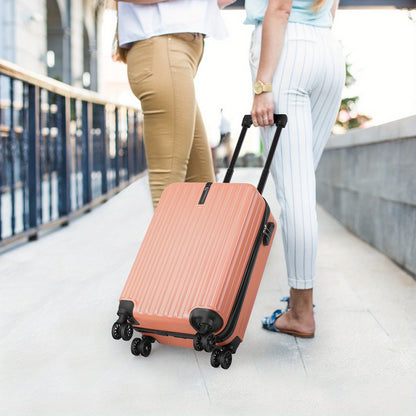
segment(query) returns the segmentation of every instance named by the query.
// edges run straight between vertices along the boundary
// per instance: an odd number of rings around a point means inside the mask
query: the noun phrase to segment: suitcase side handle
[[[284,114],[274,114],[274,123],[277,127],[269,153],[265,163],[257,189],[261,195],[268,177],[271,163],[277,146],[281,131],[287,124],[287,116]],[[239,155],[247,130],[252,124],[252,119],[251,115],[244,115],[242,123],[242,129],[236,146],[229,166],[223,181],[225,183],[229,183],[232,177],[234,170],[235,165]]]

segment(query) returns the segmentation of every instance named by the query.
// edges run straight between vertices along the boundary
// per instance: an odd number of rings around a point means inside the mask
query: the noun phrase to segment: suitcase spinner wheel
[[[229,350],[221,348],[216,347],[212,352],[210,362],[212,367],[217,368],[220,366],[224,369],[228,369],[231,366],[232,362],[232,352]]]
[[[155,341],[152,337],[144,336],[142,337],[144,338],[134,338],[131,344],[131,351],[133,355],[138,356],[148,357],[150,354],[152,349],[152,345]]]
[[[128,341],[132,338],[133,334],[133,328],[131,324],[127,322],[125,323],[119,324],[121,323],[117,322],[113,324],[112,329],[112,337],[117,340],[121,338],[126,341]]]

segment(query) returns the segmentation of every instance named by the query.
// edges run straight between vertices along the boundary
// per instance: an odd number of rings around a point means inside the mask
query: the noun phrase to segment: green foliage
[[[347,62],[346,63],[345,67],[346,73],[346,75],[345,86],[348,87],[352,85],[356,82],[356,78],[352,75],[351,70],[350,72],[351,64]]]
[[[360,114],[356,111],[357,105],[359,98],[357,95],[352,97],[347,97],[342,99],[339,110],[337,119],[335,124],[340,131],[344,131],[355,128],[360,127],[368,121],[371,120],[371,117],[366,115]],[[346,72],[345,87],[347,88],[351,86],[356,82],[356,78],[354,76],[351,71],[351,63],[346,62],[345,68]]]

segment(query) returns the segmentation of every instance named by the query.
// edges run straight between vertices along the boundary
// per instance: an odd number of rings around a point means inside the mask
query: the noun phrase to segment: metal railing
[[[140,110],[109,101],[99,94],[75,88],[49,78],[34,74],[6,61],[0,60],[0,248],[21,238],[36,239],[40,230],[67,224],[70,220],[106,200],[136,179],[146,168],[142,133],[143,129],[142,116]]]

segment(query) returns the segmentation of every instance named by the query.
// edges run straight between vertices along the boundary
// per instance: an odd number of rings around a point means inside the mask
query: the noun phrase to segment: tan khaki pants
[[[165,186],[175,182],[206,182],[215,180],[211,152],[202,118],[195,97],[194,78],[203,53],[203,36],[187,33],[160,36],[137,42],[133,46],[127,57],[128,79],[133,92],[141,102],[144,116],[144,141],[149,174],[149,180],[153,203],[155,209]]]

